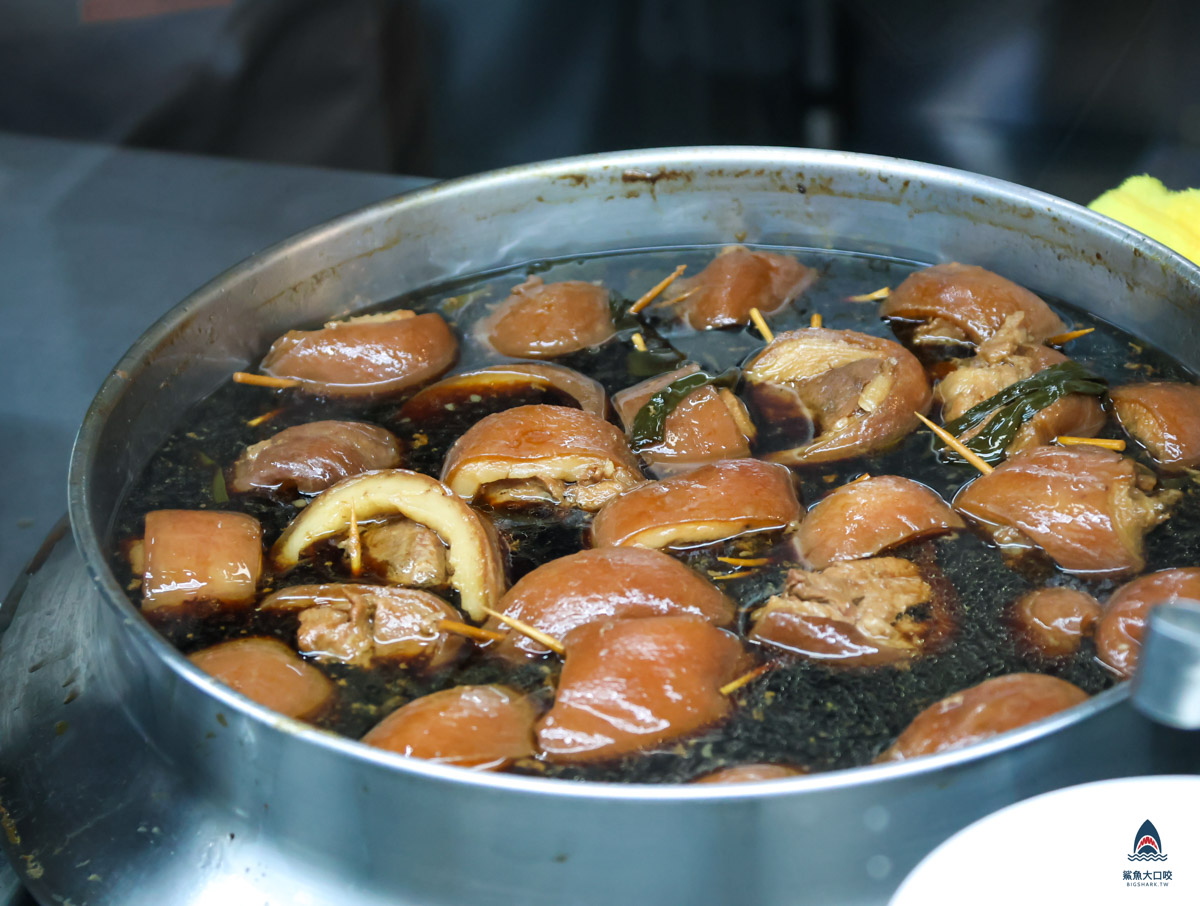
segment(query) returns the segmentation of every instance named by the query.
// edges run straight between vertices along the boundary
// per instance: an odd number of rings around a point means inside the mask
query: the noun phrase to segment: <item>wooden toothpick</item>
[[[482,610],[489,615],[494,617],[517,631],[561,656],[565,654],[565,649],[561,642],[555,638],[518,619],[483,606]]]
[[[751,308],[749,314],[751,320],[768,344],[774,341],[774,335],[758,308]]]
[[[686,270],[686,265],[681,264],[675,268],[673,272],[650,289],[630,306],[629,313],[636,314],[646,307]]]
[[[993,467],[987,463],[955,437],[919,413],[914,413],[919,420],[923,423],[952,449],[968,462],[985,475],[989,474],[994,471]]]

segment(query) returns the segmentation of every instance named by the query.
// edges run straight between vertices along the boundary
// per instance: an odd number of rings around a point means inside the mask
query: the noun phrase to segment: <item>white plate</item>
[[[915,868],[894,895],[890,906],[928,906],[941,903],[998,904],[1160,904],[1200,904],[1200,776],[1158,776],[1110,780],[1057,790],[1013,805],[972,824],[939,846]]]

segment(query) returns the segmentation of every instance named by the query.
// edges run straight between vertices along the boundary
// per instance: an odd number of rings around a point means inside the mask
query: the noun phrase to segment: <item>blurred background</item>
[[[1012,0],[989,2],[866,0],[618,0],[586,4],[522,0],[3,0],[0,28],[0,130],[258,160],[445,178],[537,159],[615,149],[699,143],[771,144],[836,148],[911,158],[996,175],[1085,203],[1129,173],[1150,170],[1176,189],[1200,170],[1200,4],[1192,0]]]

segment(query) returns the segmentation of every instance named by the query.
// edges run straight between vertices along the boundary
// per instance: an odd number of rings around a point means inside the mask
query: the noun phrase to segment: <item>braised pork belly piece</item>
[[[1024,314],[1024,328],[1037,343],[1067,330],[1060,318],[1034,293],[984,268],[956,263],[934,265],[912,273],[891,292],[881,307],[881,315],[886,319],[915,324],[910,343],[917,347],[971,344],[978,345],[999,331],[1009,316],[1018,313]]]
[[[1136,670],[1149,611],[1158,605],[1181,599],[1200,601],[1200,567],[1167,569],[1141,576],[1123,585],[1114,592],[1106,604],[1095,633],[1097,652],[1101,661],[1121,678],[1129,678]]]
[[[477,325],[478,336],[500,354],[516,358],[554,358],[604,343],[616,333],[611,311],[609,291],[602,286],[580,281],[545,283],[539,276],[532,276],[512,289],[509,296]]]
[[[975,357],[955,361],[956,367],[941,379],[934,388],[934,397],[942,406],[942,421],[949,423],[1007,388],[1052,366],[1070,361],[1065,355],[1036,341],[1024,326],[1027,315],[1022,311],[1008,316],[997,332],[980,343]],[[1050,442],[1059,435],[1091,437],[1104,428],[1106,417],[1098,397],[1072,392],[1041,408],[1018,429],[1006,449],[1009,454]],[[985,426],[986,422],[960,435],[959,439],[965,442]]]
[[[447,487],[429,476],[404,470],[383,470],[345,479],[315,498],[287,527],[272,547],[272,563],[277,572],[286,573],[297,565],[303,555],[319,541],[351,537],[360,524],[402,517],[435,533],[445,547],[445,566],[450,586],[459,594],[462,608],[475,620],[483,620],[486,608],[494,606],[506,588],[504,561],[496,532],[490,522]]]
[[[1170,382],[1150,382],[1114,388],[1109,394],[1115,414],[1123,429],[1144,447],[1159,465],[1172,470],[1197,467],[1200,463],[1200,386]]]
[[[787,255],[763,251],[753,251],[740,245],[726,248],[696,276],[678,281],[666,292],[665,304],[674,306],[691,327],[698,330],[745,325],[750,322],[750,309],[756,308],[765,315],[774,313],[799,296],[815,280],[816,272]]]
[[[497,509],[534,503],[550,503],[594,512],[615,495],[643,481],[642,473],[621,432],[613,425],[590,413],[558,406],[536,405],[519,407],[490,415],[477,422],[451,447],[442,469],[442,480],[466,501],[482,500]]]
[[[406,401],[400,410],[400,416],[418,424],[445,417],[447,413],[475,405],[487,405],[495,412],[506,399],[521,399],[531,396],[546,397],[535,401],[558,405],[571,405],[602,418],[607,414],[607,397],[603,387],[595,380],[564,366],[548,363],[505,363],[453,375],[423,389]]]
[[[342,479],[367,471],[397,467],[401,462],[402,444],[390,431],[364,422],[325,420],[285,428],[268,439],[247,447],[230,469],[228,485],[230,490],[239,493],[273,493],[293,490],[303,494],[317,494]]]
[[[978,685],[953,694],[933,704],[917,715],[891,746],[879,756],[878,762],[898,761],[960,748],[1043,719],[1088,700],[1085,692],[1067,681],[1041,674],[1018,673],[986,680]]]
[[[536,724],[537,743],[544,757],[555,762],[577,762],[610,759],[685,737],[727,718],[733,704],[719,690],[740,673],[747,661],[738,638],[698,617],[684,615],[592,622],[575,629],[565,639],[566,655],[553,708]]]
[[[270,595],[259,604],[260,611],[297,611],[299,622],[297,645],[300,651],[319,660],[369,667],[380,661],[404,663],[430,674],[454,662],[467,644],[463,637],[442,630],[440,620],[461,620],[460,613],[434,594],[407,588],[353,584],[322,584],[287,587]]]
[[[1167,518],[1170,506],[1180,498],[1180,491],[1162,490],[1151,494],[1156,479],[1132,460],[1114,452],[1089,446],[1061,447],[1042,446],[1018,453],[987,475],[983,475],[964,487],[954,499],[954,508],[984,528],[1002,549],[1015,553],[1038,547],[1067,572],[1096,576],[1134,573],[1144,567],[1143,540],[1147,531]]]
[[[918,424],[914,412],[926,413],[932,398],[926,374],[916,358],[896,342],[848,330],[808,328],[780,334],[747,364],[745,373],[755,405],[767,422],[806,422],[811,425],[811,440],[790,449],[770,453],[765,458],[789,465],[805,465],[842,459],[880,449],[904,437]]]
[[[190,654],[188,659],[199,668],[257,703],[289,717],[303,720],[316,717],[335,698],[335,686],[318,669],[307,663],[283,642],[273,638],[252,637],[223,642]]]
[[[576,627],[607,618],[637,618],[678,614],[693,614],[721,627],[733,623],[734,603],[705,577],[664,553],[638,548],[611,548],[583,551],[549,561],[518,580],[500,602],[498,610],[560,640]],[[512,632],[492,650],[503,656],[521,659],[546,653],[544,646],[517,632]],[[493,630],[506,629],[495,617],[486,625]]]
[[[477,770],[500,770],[515,760],[531,756],[534,752],[533,726],[538,712],[531,700],[515,690],[503,685],[467,685],[448,689],[418,698],[390,714],[363,737],[361,742],[410,757]]]
[[[653,548],[690,547],[755,533],[795,530],[802,513],[791,475],[785,467],[750,459],[719,462],[671,479],[643,484],[610,500],[597,514],[592,526],[592,542],[595,547],[630,546]]]
[[[842,486],[812,507],[804,517],[795,536],[794,545],[799,556],[810,568],[821,569],[839,561],[862,559],[920,538],[964,528],[964,522],[936,493],[918,482],[892,475],[866,477]]]
[[[142,611],[149,612],[180,609],[185,606],[204,611],[249,604],[254,599],[262,569],[262,529],[257,519],[241,513],[200,510],[156,510],[146,514],[142,553]]]
[[[659,440],[638,448],[637,453],[657,475],[721,460],[748,457],[756,430],[743,402],[728,389],[706,384],[687,393],[663,419]],[[654,396],[682,379],[699,372],[699,366],[692,363],[673,371],[647,379],[614,395],[613,404],[627,433],[632,435],[638,415]]]
[[[1083,638],[1091,635],[1101,614],[1100,604],[1088,593],[1067,587],[1058,586],[1037,589],[1024,595],[1013,604],[1012,618],[1016,629],[1028,646],[1046,656],[1055,657],[1070,655],[1077,651]]]
[[[265,375],[299,381],[298,391],[319,396],[358,398],[390,395],[431,381],[447,370],[457,358],[458,345],[454,333],[439,314],[399,310],[387,313],[361,316],[327,323],[322,329],[310,331],[291,330],[274,342],[260,366]]]
[[[783,593],[772,597],[751,615],[751,639],[814,659],[845,665],[876,665],[906,660],[920,654],[934,624],[929,614],[919,609],[933,601],[933,591],[915,564],[899,558],[882,557],[835,564],[820,571],[790,570]]]

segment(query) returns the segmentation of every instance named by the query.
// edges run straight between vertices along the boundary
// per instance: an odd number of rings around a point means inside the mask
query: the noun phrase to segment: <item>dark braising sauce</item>
[[[659,783],[684,781],[727,765],[769,761],[823,771],[869,763],[928,704],[987,678],[1020,671],[1051,673],[1095,694],[1114,682],[1097,661],[1090,637],[1073,656],[1051,660],[1031,653],[1017,640],[1006,614],[1012,602],[1029,589],[1048,584],[1083,588],[1103,600],[1115,585],[1112,581],[1085,582],[1062,572],[1039,553],[1013,564],[969,530],[906,546],[895,554],[916,561],[958,625],[946,644],[902,667],[831,668],[814,661],[761,651],[780,666],[736,693],[733,717],[720,726],[667,748],[607,763],[561,766],[525,759],[511,770],[570,779]],[[115,542],[142,536],[144,513],[162,508],[244,511],[261,522],[267,547],[300,511],[292,502],[226,493],[222,473],[245,448],[290,426],[319,419],[354,419],[376,423],[396,433],[407,447],[402,466],[437,477],[450,444],[483,415],[514,403],[484,398],[417,425],[398,417],[403,398],[365,404],[308,398],[292,393],[229,383],[187,412],[128,494],[113,529]],[[378,307],[438,311],[456,328],[462,349],[452,373],[507,360],[470,339],[473,322],[531,272],[547,280],[599,280],[617,296],[633,300],[680,262],[697,274],[717,250],[688,248],[550,261],[469,279]],[[476,650],[453,669],[428,677],[389,664],[369,668],[317,663],[339,688],[338,704],[319,721],[321,726],[357,739],[391,711],[418,696],[460,684],[505,682],[549,706],[560,664],[557,657],[515,668]],[[769,320],[776,332],[808,326],[811,313],[820,312],[826,326],[894,338],[874,304],[848,302],[845,297],[897,284],[918,264],[849,254],[787,249],[820,276],[799,300]],[[901,475],[926,484],[948,501],[975,473],[968,466],[943,464],[935,457],[928,432],[916,431],[883,453],[797,470],[801,499],[807,506],[861,473]],[[676,553],[682,561],[709,576],[740,604],[738,629],[745,632],[748,613],[781,589],[789,565],[787,544],[772,536],[750,537]],[[1115,385],[1136,380],[1193,380],[1184,368],[1129,336],[1066,305],[1051,303],[1069,326],[1095,326],[1094,333],[1070,343],[1068,354]],[[504,539],[512,582],[542,563],[584,548],[590,514],[549,510],[491,514]],[[240,635],[272,635],[295,647],[297,616],[249,609],[207,617],[155,617],[157,629],[185,654]],[[1184,491],[1170,518],[1146,537],[1146,570],[1200,565],[1200,496],[1192,479],[1159,475],[1161,483]],[[714,374],[737,365],[764,345],[755,328],[702,331],[664,322],[658,328],[681,352]],[[631,326],[602,346],[552,360],[597,379],[611,395],[647,377],[646,358],[632,355]],[[326,546],[284,577],[264,576],[260,597],[282,586],[351,580],[333,546]],[[770,564],[745,577],[721,578],[739,570],[716,559],[726,554],[769,558]],[[112,559],[136,606],[142,594],[124,556]],[[760,441],[774,448],[786,441],[760,426]],[[255,427],[247,421],[278,408],[279,413]],[[517,402],[561,402],[536,393]],[[1111,419],[1104,436],[1122,436]],[[1127,454],[1148,462],[1132,443]]]

